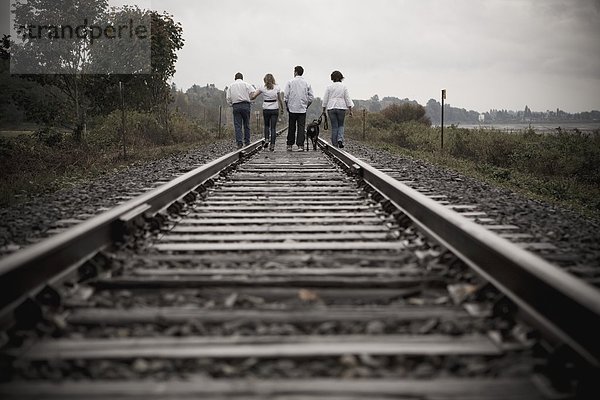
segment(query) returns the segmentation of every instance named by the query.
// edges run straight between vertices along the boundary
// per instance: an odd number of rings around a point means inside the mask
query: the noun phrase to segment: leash
[[[328,130],[328,118],[326,112],[323,112],[319,118],[318,120],[318,124],[320,125],[322,121],[323,117],[324,119],[324,125],[323,129],[326,130]]]

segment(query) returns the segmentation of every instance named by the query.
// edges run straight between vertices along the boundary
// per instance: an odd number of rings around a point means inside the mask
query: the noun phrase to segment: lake
[[[565,130],[571,130],[578,129],[581,131],[587,131],[600,130],[600,122],[593,122],[587,123],[579,122],[568,122],[564,123],[533,123],[497,124],[459,124],[458,126],[463,128],[476,129],[482,128],[483,129],[496,129],[510,132],[515,131],[526,130],[530,125],[535,130],[541,132],[554,132],[559,127]]]

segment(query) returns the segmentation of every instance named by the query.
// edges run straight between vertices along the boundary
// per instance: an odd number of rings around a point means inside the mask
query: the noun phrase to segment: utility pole
[[[123,85],[121,81],[119,81],[119,88],[121,104],[122,124],[122,137],[123,153],[123,157],[126,158],[126,148],[125,129],[125,124],[126,120],[125,115],[125,107],[123,89]]]
[[[444,113],[445,105],[446,93],[446,89],[443,89],[442,92],[441,107],[442,105],[441,112],[441,148],[443,151],[444,145]]]

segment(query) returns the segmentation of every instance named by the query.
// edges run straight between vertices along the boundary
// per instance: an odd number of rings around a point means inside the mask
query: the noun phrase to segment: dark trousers
[[[265,141],[270,142],[271,146],[275,144],[276,136],[276,127],[278,119],[279,113],[279,109],[263,109]]]
[[[251,107],[250,103],[237,103],[233,105],[233,116],[234,120],[235,136],[237,144],[243,144],[247,145],[250,144],[250,111]],[[243,138],[242,135],[242,128],[243,130]]]
[[[287,140],[287,145],[293,145],[294,143],[303,148],[305,137],[306,113],[293,113],[289,112],[289,124]],[[295,135],[297,130],[297,136]]]

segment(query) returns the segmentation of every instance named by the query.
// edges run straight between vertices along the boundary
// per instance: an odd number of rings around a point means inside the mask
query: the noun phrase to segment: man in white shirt
[[[255,89],[253,86],[243,81],[243,75],[238,72],[235,76],[235,82],[227,89],[226,96],[226,100],[229,106],[233,107],[233,113],[235,132],[235,136],[238,148],[241,148],[250,144],[250,117],[251,109],[250,96],[254,93]],[[244,131],[242,137],[242,126]]]
[[[287,140],[287,150],[292,151],[294,142],[298,147],[298,151],[304,151],[305,130],[306,118],[306,113],[308,108],[314,99],[313,91],[310,84],[302,77],[304,70],[302,66],[296,66],[294,70],[294,79],[287,83],[284,92],[284,99],[289,115],[289,124]]]

